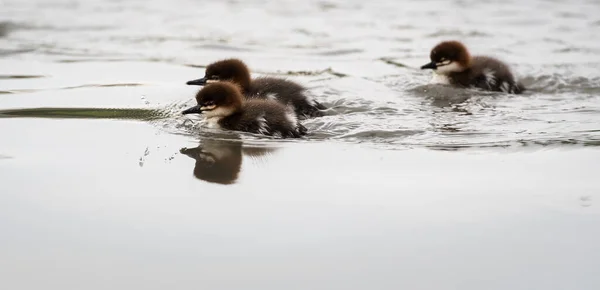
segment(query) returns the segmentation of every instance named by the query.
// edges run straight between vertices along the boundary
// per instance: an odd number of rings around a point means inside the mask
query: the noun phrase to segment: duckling
[[[525,89],[522,84],[516,81],[508,65],[494,58],[486,56],[473,56],[472,58],[467,49],[461,42],[455,41],[444,41],[435,46],[431,51],[430,56],[431,62],[421,67],[421,69],[433,69],[435,73],[431,83],[440,83],[463,87],[479,88],[484,90],[510,93],[515,94],[522,93]]]
[[[188,85],[203,85],[219,81],[231,81],[239,85],[242,89],[243,94],[248,98],[269,99],[278,101],[285,105],[291,105],[298,117],[302,119],[323,116],[322,110],[326,109],[324,106],[306,95],[304,87],[294,82],[283,79],[268,77],[259,77],[251,81],[250,72],[245,63],[238,59],[225,59],[213,63],[207,66],[205,73],[205,77],[187,82]]]
[[[203,114],[210,126],[220,128],[237,131],[241,131],[285,138],[289,137],[298,138],[306,134],[306,128],[299,123],[294,112],[282,104],[273,100],[257,99],[249,99],[245,100],[239,88],[236,84],[229,82],[217,82],[205,86],[196,94],[197,105],[182,112],[184,114]]]

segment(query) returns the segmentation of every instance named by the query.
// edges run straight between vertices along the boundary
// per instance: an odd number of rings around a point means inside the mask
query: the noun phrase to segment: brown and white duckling
[[[439,83],[448,84],[460,87],[471,88],[477,88],[490,91],[494,91],[518,94],[524,91],[523,85],[516,81],[509,67],[504,63],[494,58],[486,56],[471,56],[466,48],[461,42],[455,41],[444,41],[435,46],[431,51],[430,56],[431,62],[421,67],[421,69],[433,69],[435,73],[431,83]]]
[[[295,113],[282,104],[274,100],[254,99],[244,99],[238,86],[229,82],[218,82],[207,85],[196,94],[197,105],[182,112],[184,114],[203,114],[208,122],[210,126],[224,129],[254,133],[285,138],[289,137],[298,138],[306,134],[306,128],[298,122]]]
[[[325,107],[305,94],[305,88],[297,83],[283,79],[268,77],[262,77],[251,79],[250,72],[247,66],[240,59],[225,59],[213,63],[207,66],[204,77],[196,80],[188,81],[187,85],[205,85],[209,83],[220,81],[230,81],[235,83],[241,87],[243,93],[247,98],[270,99],[278,101],[287,106],[288,105],[292,106],[298,117],[302,119],[312,117],[323,116],[321,110],[327,109]]]

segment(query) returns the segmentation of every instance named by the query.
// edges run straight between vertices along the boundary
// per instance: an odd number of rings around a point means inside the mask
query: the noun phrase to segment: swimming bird
[[[207,66],[204,77],[196,80],[188,81],[187,85],[198,85],[202,86],[211,83],[221,81],[230,81],[235,83],[240,86],[244,95],[250,99],[269,99],[278,101],[287,106],[290,105],[299,118],[303,119],[313,117],[323,116],[322,110],[327,109],[323,105],[306,95],[306,89],[301,85],[291,81],[283,79],[270,77],[262,77],[251,79],[250,72],[248,68],[244,62],[238,59],[225,59],[213,63]]]
[[[525,89],[522,84],[516,81],[509,67],[504,63],[497,59],[486,56],[471,56],[465,45],[457,41],[444,41],[435,46],[431,51],[430,56],[431,62],[422,66],[421,69],[430,69],[434,70],[434,76],[431,83],[451,84],[458,87],[473,88],[477,88],[489,91],[495,91],[516,94],[522,93]]]
[[[244,99],[239,87],[235,84],[230,82],[216,82],[205,86],[196,94],[197,105],[182,112],[184,114],[202,114],[205,118],[211,127],[221,128],[230,130],[247,132],[285,138],[298,138],[306,134],[306,128],[298,122],[297,118],[294,112],[284,105],[274,100],[260,99]]]

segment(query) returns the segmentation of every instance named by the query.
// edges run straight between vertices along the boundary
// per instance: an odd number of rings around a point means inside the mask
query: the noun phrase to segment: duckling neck
[[[231,107],[218,107],[212,111],[206,112],[205,115],[205,119],[209,127],[214,128],[222,127],[221,126],[222,121],[232,115],[235,115],[239,109],[234,108],[236,107],[229,108]]]
[[[470,82],[472,78],[472,71],[470,67],[466,67],[463,71],[457,72],[453,72],[448,75],[449,80],[451,84],[462,85],[460,86],[468,87]]]
[[[234,129],[236,128],[236,124],[239,124],[241,118],[243,113],[241,110],[239,110],[227,116],[222,117],[216,120],[215,121],[218,126],[222,128],[229,129]]]
[[[239,84],[242,90],[243,94],[247,94],[251,89],[251,81],[248,77],[248,79],[242,79],[238,80],[238,84]]]

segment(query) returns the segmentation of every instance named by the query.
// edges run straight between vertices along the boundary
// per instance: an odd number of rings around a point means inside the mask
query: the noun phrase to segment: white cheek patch
[[[207,106],[202,106],[200,107],[201,111],[209,110],[213,110],[216,106],[214,105],[211,105]]]
[[[206,81],[207,84],[215,83],[219,82],[219,80],[211,79],[209,79],[207,80]]]
[[[210,111],[207,111],[203,112],[203,114],[207,120],[210,119],[214,118],[218,119],[229,116],[229,115],[233,114],[233,110],[229,108],[218,107]]]
[[[450,63],[442,66],[438,66],[435,72],[439,74],[447,74],[455,72],[460,72],[464,70],[464,68],[456,62],[448,62]]]

